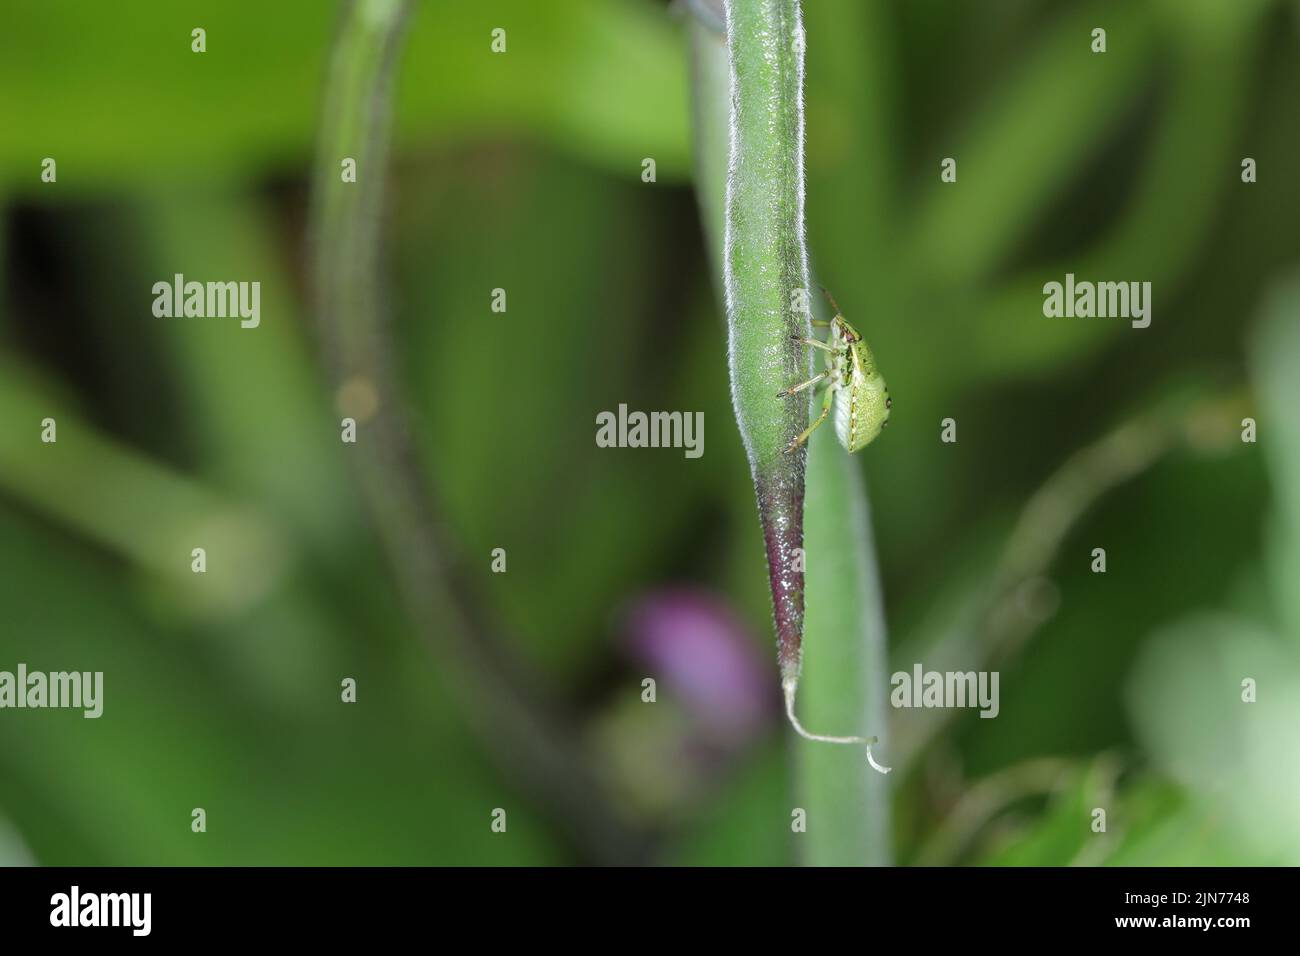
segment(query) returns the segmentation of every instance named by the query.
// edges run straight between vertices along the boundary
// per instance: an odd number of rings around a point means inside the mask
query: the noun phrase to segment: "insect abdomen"
[[[858,451],[876,438],[887,423],[891,405],[884,379],[875,369],[874,358],[865,346],[860,346],[861,350],[847,385],[838,388],[835,397],[834,417],[837,436],[845,449],[851,453]]]

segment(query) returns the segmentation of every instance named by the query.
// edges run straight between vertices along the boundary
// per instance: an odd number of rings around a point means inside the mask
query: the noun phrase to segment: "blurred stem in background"
[[[157,574],[205,613],[229,615],[248,608],[280,586],[290,565],[297,560],[296,545],[284,527],[265,512],[232,503],[203,484],[151,459],[91,426],[48,382],[17,359],[0,356],[0,420],[25,423],[26,427],[0,431],[0,490],[129,561],[132,565]],[[193,543],[203,541],[210,552],[223,555],[198,586],[189,564]],[[43,420],[54,421],[58,443],[39,444]],[[35,444],[42,453],[31,454]]]
[[[691,15],[686,17],[686,27],[689,39],[692,94],[691,108],[696,195],[704,225],[705,238],[710,258],[710,276],[719,299],[725,295],[723,282],[726,191],[729,146],[730,68],[723,0],[690,0],[685,4]]]
[[[901,645],[893,655],[894,667],[905,671],[920,659],[938,671],[1003,666],[1017,657],[1033,634],[1056,612],[1056,588],[1047,575],[1066,536],[1100,498],[1144,472],[1180,447],[1203,453],[1230,449],[1237,438],[1238,423],[1251,407],[1243,389],[1192,398],[1177,397],[1123,423],[1069,457],[1029,498],[1004,544],[991,577],[981,584],[981,593],[968,597],[956,621],[939,634],[923,634]],[[956,715],[952,710],[939,709],[918,711],[900,732],[896,745],[898,768],[905,772]]]
[[[1070,761],[1057,758],[1039,758],[1009,767],[989,775],[966,791],[918,852],[912,863],[917,866],[949,866],[961,863],[961,854],[987,825],[1010,805],[1027,797],[1051,793],[1059,787],[1072,768]]]
[[[807,460],[807,566],[811,572],[803,620],[781,605],[792,596],[776,586],[789,558],[772,540],[799,538],[798,493],[803,491],[797,455],[781,453],[801,415],[806,424],[807,402],[774,405],[773,393],[807,370],[806,360],[789,336],[806,331],[809,314],[792,311],[791,293],[810,288],[803,241],[802,33],[797,0],[744,0],[731,5],[732,43],[728,51],[720,3],[692,0],[688,27],[692,58],[697,192],[715,275],[726,267],[734,397],[756,484],[772,573],[783,682],[799,680],[802,646],[816,648],[816,661],[802,678],[800,699],[809,723],[820,729],[884,730],[886,631],[866,493],[858,467],[827,432],[812,441]],[[887,865],[891,860],[888,792],[884,776],[870,769],[861,749],[798,742],[796,799],[808,815],[808,831],[799,837],[802,860],[813,865]],[[727,154],[727,122],[732,122],[732,157]],[[773,486],[792,492],[785,496],[767,494]],[[731,197],[723,199],[731,163]],[[724,249],[724,209],[729,245]]]
[[[313,292],[323,344],[341,415],[356,419],[359,436],[349,455],[411,617],[431,648],[462,708],[507,773],[526,785],[590,860],[609,863],[638,862],[645,856],[648,844],[613,812],[603,783],[584,759],[577,733],[552,705],[525,691],[527,681],[510,660],[508,648],[450,580],[435,503],[411,449],[386,328],[379,252],[390,134],[391,86],[411,5],[407,0],[352,0],[346,3],[330,64],[313,192]],[[356,182],[343,181],[340,164],[347,158],[355,160]]]

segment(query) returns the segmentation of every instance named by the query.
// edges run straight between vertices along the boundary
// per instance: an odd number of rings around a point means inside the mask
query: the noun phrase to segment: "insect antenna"
[[[797,683],[792,680],[783,684],[786,714],[792,726],[799,735],[809,740],[834,744],[849,745],[864,745],[868,762],[872,768],[883,774],[889,773],[891,768],[883,766],[874,759],[871,748],[879,739],[875,736],[866,737],[856,736],[830,736],[811,733],[802,726],[795,713],[795,702]]]
[[[838,304],[830,292],[824,286],[820,286],[821,290],[833,309],[836,315],[842,315],[842,311]]]

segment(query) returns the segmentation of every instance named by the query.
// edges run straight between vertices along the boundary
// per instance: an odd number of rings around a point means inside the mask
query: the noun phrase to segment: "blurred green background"
[[[566,747],[600,786],[557,806],[466,718],[444,648],[412,626],[346,460],[368,448],[342,444],[308,296],[308,200],[324,73],[339,7],[314,0],[219,4],[21,0],[5,5],[0,46],[0,669],[103,670],[106,713],[0,710],[0,862],[55,864],[520,864],[594,862],[767,864],[797,861],[788,735],[779,720],[769,600],[749,473],[731,415],[722,324],[692,182],[691,79],[684,10],[653,0],[417,2],[397,77],[385,266],[398,380],[459,600],[503,637],[510,679],[566,715]],[[893,710],[884,752],[893,764],[895,857],[902,864],[1300,864],[1300,188],[1300,5],[1279,0],[869,0],[806,2],[808,230],[817,272],[876,350],[896,401],[890,432],[859,457],[871,491],[895,667],[1001,671],[1000,716]],[[261,326],[153,317],[151,285],[180,271],[190,278],[262,282]],[[595,415],[618,408],[704,411],[705,455],[595,447]],[[1042,283],[1079,279],[1153,282],[1153,324],[1042,316]],[[588,813],[627,839],[592,843]],[[190,573],[190,548],[207,546],[209,573]],[[43,417],[58,419],[58,444],[39,442]],[[940,183],[942,158],[958,159],[958,182]],[[958,420],[957,444],[938,441],[944,417]],[[1243,417],[1258,420],[1258,443],[1240,441]],[[342,678],[358,680],[357,704],[340,701]],[[190,832],[193,807],[207,810],[208,833]],[[492,549],[507,549],[508,573],[491,573]],[[207,53],[190,52],[193,27],[207,29]],[[657,678],[658,702],[642,703],[642,678]],[[1257,160],[1258,183],[1241,182],[1242,158]],[[1107,573],[1090,572],[1093,548],[1107,549]],[[57,160],[57,183],[40,181],[42,158]],[[490,311],[492,289],[507,289],[507,313]],[[494,808],[508,810],[507,833],[489,829]],[[490,52],[495,27],[507,29],[507,53]],[[1107,29],[1107,53],[1090,52],[1096,26]],[[1258,681],[1257,702],[1241,702],[1242,679]]]

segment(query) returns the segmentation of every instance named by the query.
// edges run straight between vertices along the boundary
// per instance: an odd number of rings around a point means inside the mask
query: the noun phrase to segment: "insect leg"
[[[810,387],[827,378],[832,374],[830,369],[819,374],[808,380],[783,390],[777,393],[777,397],[787,397],[793,395]]]
[[[783,451],[785,453],[790,453],[808,440],[813,431],[823,423],[829,415],[831,408],[831,402],[827,401],[824,405],[822,412],[818,418],[806,429],[802,433],[789,443]]]

